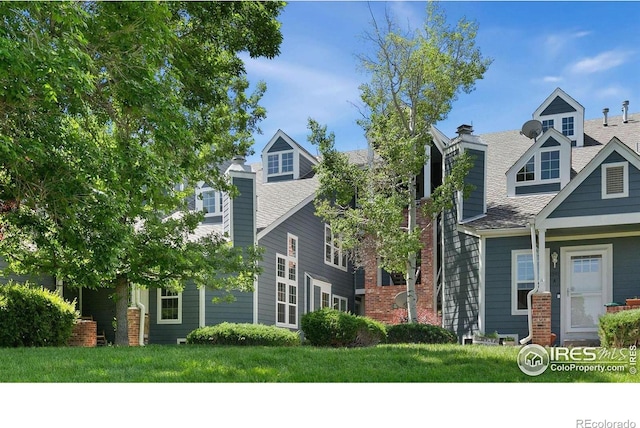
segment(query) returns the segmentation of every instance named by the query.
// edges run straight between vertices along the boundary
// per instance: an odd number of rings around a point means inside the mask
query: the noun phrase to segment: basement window
[[[602,199],[608,199],[628,197],[628,162],[616,162],[618,163],[602,164]]]

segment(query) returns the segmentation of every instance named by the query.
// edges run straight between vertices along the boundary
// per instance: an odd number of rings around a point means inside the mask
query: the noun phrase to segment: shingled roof
[[[479,230],[487,230],[521,228],[528,227],[529,220],[541,211],[551,200],[556,194],[545,194],[527,195],[512,197],[507,197],[507,182],[505,173],[526,151],[533,144],[532,140],[520,134],[519,130],[501,132],[478,135],[488,147],[487,160],[487,177],[486,181],[487,215],[477,220],[467,223],[467,226]],[[603,126],[603,119],[587,120],[583,123],[585,136],[584,147],[573,147],[571,156],[572,178],[583,169],[612,138],[616,137],[636,152],[640,141],[640,114],[629,114],[627,123],[622,123],[622,116],[610,117],[608,121],[608,126]]]

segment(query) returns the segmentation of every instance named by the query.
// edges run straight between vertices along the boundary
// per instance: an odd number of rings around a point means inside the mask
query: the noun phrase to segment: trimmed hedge
[[[284,328],[259,324],[254,324],[232,323],[225,322],[217,325],[203,327],[192,331],[188,334],[186,339],[188,344],[232,345],[233,346],[293,346],[300,345],[300,338],[297,333]]]
[[[413,343],[438,344],[457,343],[457,336],[452,332],[436,325],[416,323],[405,323],[395,325],[387,326],[387,343]]]
[[[301,320],[301,327],[306,339],[311,345],[318,346],[349,347],[357,347],[374,346],[386,340],[386,327],[381,323],[366,317],[362,317],[330,308],[324,308],[319,310],[305,314]]]
[[[75,304],[65,301],[61,296],[38,285],[29,283],[19,284],[11,281],[5,285],[0,285],[0,347],[28,347],[51,346],[64,346],[71,336],[78,315],[75,309]]]
[[[640,345],[640,309],[633,309],[631,310],[626,310],[614,313],[607,313],[600,317],[599,324],[599,335],[602,347],[615,347],[619,348],[634,345]]]

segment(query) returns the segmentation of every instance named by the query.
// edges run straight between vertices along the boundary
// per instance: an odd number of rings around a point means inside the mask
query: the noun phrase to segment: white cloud
[[[569,67],[570,72],[578,74],[589,74],[607,70],[617,67],[627,62],[634,53],[630,51],[616,50],[611,50],[599,54],[593,57],[584,58]]]
[[[544,39],[544,52],[552,56],[556,56],[556,55],[566,51],[566,47],[572,42],[577,39],[584,38],[592,33],[588,31],[579,30],[567,31],[559,33],[548,34]]]
[[[562,81],[563,79],[562,77],[558,76],[546,76],[541,80],[545,83],[557,83]]]

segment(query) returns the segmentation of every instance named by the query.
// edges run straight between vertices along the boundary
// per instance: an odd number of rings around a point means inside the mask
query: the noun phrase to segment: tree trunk
[[[115,293],[116,297],[116,321],[115,344],[117,346],[129,346],[128,333],[128,322],[127,315],[129,303],[128,301],[129,291],[127,277],[123,275],[119,275],[116,279]]]
[[[416,252],[409,252],[407,260],[406,287],[407,287],[407,300],[408,322],[413,323],[418,322],[416,305],[417,299],[415,287],[416,277]],[[414,175],[409,182],[410,199],[408,209],[407,233],[413,234],[416,228],[416,217],[417,213],[416,200],[416,178]]]

